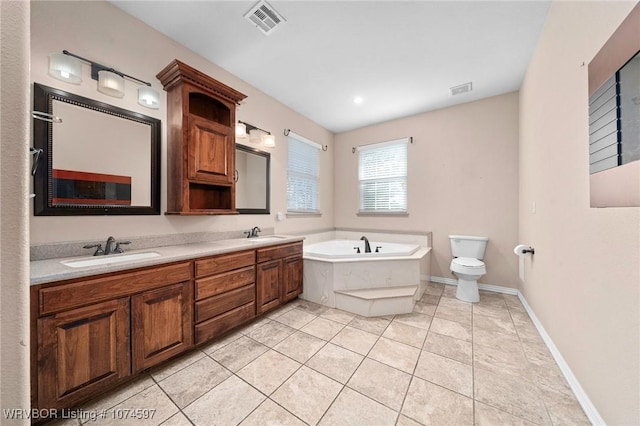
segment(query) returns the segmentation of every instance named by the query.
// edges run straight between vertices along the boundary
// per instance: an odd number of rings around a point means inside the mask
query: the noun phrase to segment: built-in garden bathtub
[[[344,310],[367,316],[372,316],[405,313],[411,312],[416,300],[420,299],[424,290],[421,281],[421,266],[425,257],[429,255],[431,248],[413,244],[370,241],[371,253],[365,252],[365,240],[330,240],[304,246],[304,290],[301,298],[330,307]]]
[[[410,244],[370,241],[370,253],[365,253],[365,241],[361,240],[330,240],[305,246],[304,250],[305,258],[309,258],[331,260],[372,260],[380,261],[380,258],[387,257],[393,258],[410,256],[420,249],[420,246],[416,244]]]

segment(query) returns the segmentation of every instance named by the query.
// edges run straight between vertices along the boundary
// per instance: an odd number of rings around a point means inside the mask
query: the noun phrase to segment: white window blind
[[[635,161],[640,161],[640,108],[640,104],[637,100],[640,77],[640,53],[638,53],[589,97],[589,155],[590,175]]]
[[[405,213],[407,209],[407,154],[408,138],[363,146],[358,148],[359,156],[360,212],[365,213]]]
[[[288,139],[288,162],[287,197],[288,201],[287,208],[287,212],[302,213],[319,213],[318,193],[319,189],[319,153],[321,145],[302,137],[297,138],[293,132],[290,132]]]
[[[590,174],[596,173],[619,165],[619,158],[618,145],[619,143],[618,116],[619,91],[615,74],[593,94],[589,100],[589,154]]]

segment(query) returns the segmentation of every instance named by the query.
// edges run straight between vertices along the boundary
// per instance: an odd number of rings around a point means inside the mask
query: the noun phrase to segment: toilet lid
[[[453,264],[454,263],[461,266],[472,267],[481,267],[485,265],[484,262],[474,258],[459,257],[454,259],[453,260]]]

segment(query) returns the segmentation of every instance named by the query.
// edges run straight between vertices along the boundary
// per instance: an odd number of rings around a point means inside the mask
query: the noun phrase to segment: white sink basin
[[[281,240],[286,237],[276,236],[263,236],[265,237],[261,237],[247,238],[246,241],[250,243],[261,243],[272,242],[281,241]]]
[[[160,256],[160,254],[156,252],[144,252],[140,253],[124,254],[109,255],[97,256],[90,259],[60,261],[63,265],[75,268],[104,265],[152,258]]]

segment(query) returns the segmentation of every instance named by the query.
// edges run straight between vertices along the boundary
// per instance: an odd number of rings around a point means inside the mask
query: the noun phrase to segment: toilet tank
[[[451,250],[453,257],[467,257],[482,260],[484,256],[486,247],[488,241],[487,237],[460,235],[449,235]]]

